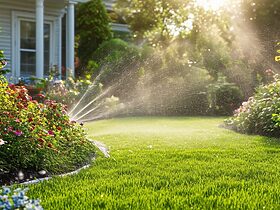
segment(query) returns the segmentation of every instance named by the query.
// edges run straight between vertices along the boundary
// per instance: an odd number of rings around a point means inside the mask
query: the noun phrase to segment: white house
[[[68,74],[74,71],[74,37],[75,33],[74,28],[74,7],[77,2],[85,2],[88,0],[0,0],[0,49],[4,50],[6,58],[9,60],[9,64],[8,68],[12,70],[11,75],[14,78],[35,76],[38,78],[42,78],[48,74],[50,67],[55,66],[61,71],[62,63],[62,17],[66,14],[67,23],[66,30],[66,67]]]
[[[130,33],[131,31],[129,29],[128,25],[126,24],[115,22],[114,21],[110,24],[111,26],[111,28],[113,32],[115,32]],[[114,6],[116,2],[116,0],[103,0],[103,2],[110,16],[110,13],[115,13],[114,8]]]

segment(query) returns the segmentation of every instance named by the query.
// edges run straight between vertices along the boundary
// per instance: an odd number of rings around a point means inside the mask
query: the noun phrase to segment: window
[[[28,20],[20,20],[20,73],[20,77],[25,77],[36,76],[36,24],[34,21]],[[50,65],[50,55],[51,33],[51,24],[49,23],[45,23],[44,26],[44,76],[48,76],[49,75]]]

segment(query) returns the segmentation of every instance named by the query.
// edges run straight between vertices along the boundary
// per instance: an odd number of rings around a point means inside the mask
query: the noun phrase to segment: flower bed
[[[255,95],[249,98],[248,102],[243,102],[242,106],[236,110],[234,116],[225,122],[227,126],[239,132],[251,134],[257,134],[278,137],[280,136],[280,79],[279,75],[275,74],[273,82],[269,84],[260,86],[257,90]]]
[[[20,171],[26,171],[30,174],[36,173],[43,170],[50,174],[57,174],[73,170],[89,162],[94,154],[95,150],[94,146],[86,139],[86,135],[82,126],[77,123],[70,120],[66,112],[66,106],[51,100],[46,100],[42,103],[32,99],[25,87],[21,86],[9,85],[5,79],[1,76],[0,81],[0,171],[0,184],[1,178],[8,174],[16,174]],[[43,94],[37,97],[44,98]]]

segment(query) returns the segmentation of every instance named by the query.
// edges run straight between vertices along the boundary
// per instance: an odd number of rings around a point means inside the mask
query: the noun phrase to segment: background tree
[[[280,25],[279,18],[280,20],[280,0],[247,0],[242,2],[243,10],[246,18],[244,21],[248,24],[253,25],[255,31],[263,46],[264,50],[263,56],[267,56],[265,57],[272,63],[273,63],[275,52],[275,48],[280,38],[280,33],[279,29]]]
[[[103,0],[93,0],[82,4],[78,4],[76,8],[76,31],[77,37],[76,35],[77,45],[77,53],[81,63],[81,67],[87,65],[88,61],[91,57],[93,53],[103,41],[110,39],[112,36],[111,30],[109,24],[110,20],[106,10],[102,1]]]

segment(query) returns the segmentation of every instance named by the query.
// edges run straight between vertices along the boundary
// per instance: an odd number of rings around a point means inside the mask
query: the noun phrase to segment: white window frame
[[[17,80],[20,76],[20,54],[21,50],[20,45],[20,21],[25,21],[36,22],[35,15],[35,13],[16,11],[12,11],[12,73],[13,77]],[[55,57],[55,33],[54,29],[56,21],[56,17],[50,16],[44,16],[44,24],[50,24],[50,57],[49,61],[50,67],[54,65]]]

